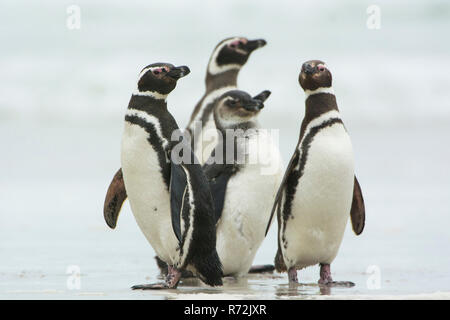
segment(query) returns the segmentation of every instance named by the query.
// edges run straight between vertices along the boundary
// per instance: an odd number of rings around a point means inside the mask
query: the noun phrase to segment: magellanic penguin
[[[217,251],[222,262],[224,275],[231,276],[239,276],[247,273],[250,269],[257,251],[265,237],[265,230],[270,218],[271,210],[283,173],[281,157],[277,142],[268,130],[260,128],[258,121],[258,115],[271,91],[264,91],[252,98],[249,94],[243,91],[233,90],[222,95],[218,100],[214,109],[214,116],[215,124],[220,133],[218,137],[218,142],[209,158],[203,167],[209,181],[215,207],[215,220],[217,224]]]
[[[237,78],[240,70],[246,62],[253,51],[265,45],[266,41],[262,39],[255,40],[251,40],[241,37],[232,37],[224,40],[219,43],[214,50],[208,64],[205,82],[206,86],[206,91],[201,99],[197,104],[191,116],[190,121],[186,130],[190,134],[191,144],[195,153],[201,164],[205,163],[217,141],[216,133],[212,114],[212,110],[215,100],[224,93],[237,87]],[[108,188],[104,203],[104,217],[110,227],[115,228],[113,217],[118,215],[124,202],[127,198],[127,194],[123,180],[122,170],[120,168],[116,173]],[[205,127],[213,130],[203,130]]]
[[[262,39],[252,40],[241,37],[233,37],[222,40],[214,49],[209,61],[205,80],[206,92],[196,106],[191,116],[187,129],[190,135],[192,147],[196,156],[202,164],[209,158],[213,149],[217,142],[217,137],[213,113],[213,108],[217,99],[226,92],[237,88],[237,78],[241,69],[245,64],[253,51],[266,45],[266,41]]]
[[[323,61],[314,60],[303,63],[299,77],[299,83],[306,93],[305,114],[301,127],[299,141],[285,173],[272,210],[271,218],[277,210],[278,224],[278,249],[275,259],[275,267],[278,272],[288,272],[289,283],[297,283],[297,270],[316,264],[320,264],[320,285],[354,285],[350,282],[334,282],[331,276],[330,265],[336,256],[343,237],[349,215],[350,215],[354,232],[358,235],[363,231],[365,220],[365,210],[361,189],[354,173],[354,159],[351,141],[340,115],[332,87],[332,75]]]
[[[200,165],[193,163],[194,155],[186,141],[183,150],[188,152],[188,162],[174,161],[172,150],[181,143],[171,137],[179,130],[176,121],[168,111],[166,100],[168,95],[175,87],[178,79],[190,73],[186,66],[177,67],[167,63],[155,63],[144,68],[140,74],[136,91],[132,96],[126,113],[121,152],[121,161],[124,181],[132,211],[141,230],[159,257],[169,265],[169,271],[165,283],[134,286],[133,289],[175,288],[180,280],[181,270],[187,269],[199,276],[202,281],[211,286],[222,285],[222,272],[220,261],[216,251],[216,236],[213,215],[213,202],[206,178]],[[115,225],[118,215],[111,217],[110,225]]]

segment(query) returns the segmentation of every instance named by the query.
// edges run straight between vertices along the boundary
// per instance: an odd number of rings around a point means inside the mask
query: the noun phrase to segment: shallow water
[[[208,5],[199,13],[196,6],[179,1],[164,5],[131,3],[126,7],[106,1],[79,1],[82,12],[82,29],[70,32],[65,26],[66,5],[58,1],[46,1],[45,6],[17,1],[3,1],[1,15],[0,41],[7,44],[0,52],[0,136],[2,176],[0,182],[0,299],[7,299],[278,299],[297,299],[450,298],[450,257],[448,247],[450,240],[450,169],[450,109],[449,42],[445,41],[450,25],[450,3],[443,1],[379,1],[382,12],[382,29],[369,31],[366,27],[366,8],[370,3],[351,1],[320,3],[283,1],[248,4],[233,0],[217,7]],[[116,230],[110,230],[103,221],[102,208],[106,189],[114,172],[118,168],[123,114],[139,70],[148,63],[160,60],[189,65],[193,72],[181,82],[169,100],[169,107],[182,128],[186,124],[193,106],[203,91],[203,75],[210,52],[218,41],[233,34],[267,38],[268,46],[252,55],[238,82],[245,90],[256,93],[268,88],[273,92],[261,114],[262,127],[280,129],[280,147],[286,165],[296,144],[303,111],[303,94],[298,86],[297,77],[301,62],[313,58],[324,59],[332,70],[338,103],[354,146],[357,173],[366,200],[367,220],[365,232],[357,238],[348,226],[340,251],[332,266],[333,279],[355,282],[353,288],[332,288],[329,292],[318,287],[318,266],[299,271],[300,286],[289,288],[286,274],[250,276],[237,280],[227,279],[222,288],[209,288],[195,281],[184,281],[177,290],[131,291],[131,285],[158,280],[153,250],[139,230],[126,202]],[[271,263],[276,250],[276,227],[274,223],[255,259],[255,264]],[[67,272],[71,267],[81,271],[79,288]],[[170,12],[180,19],[173,25],[167,25],[165,15],[156,13]],[[322,19],[318,19],[310,12],[320,12]]]

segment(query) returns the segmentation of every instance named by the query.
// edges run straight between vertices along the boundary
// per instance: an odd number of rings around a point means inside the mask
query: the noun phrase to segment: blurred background
[[[286,166],[296,145],[304,109],[304,95],[297,81],[301,65],[305,60],[320,59],[327,63],[333,74],[335,92],[344,121],[353,141],[357,173],[366,201],[367,220],[365,232],[357,238],[348,227],[339,255],[332,266],[334,279],[356,281],[356,288],[335,290],[334,294],[348,295],[435,294],[450,292],[450,256],[448,252],[450,216],[450,41],[450,3],[444,0],[416,1],[361,0],[329,1],[198,1],[55,1],[21,1],[3,0],[0,6],[0,165],[3,170],[0,181],[0,298],[81,298],[90,296],[112,298],[149,298],[148,294],[128,290],[131,285],[155,280],[157,272],[153,259],[154,253],[137,226],[126,202],[115,231],[104,224],[102,210],[105,193],[113,174],[120,165],[120,144],[124,114],[140,70],[150,63],[161,61],[190,66],[191,74],[182,80],[169,98],[169,108],[181,127],[186,125],[193,108],[204,92],[204,78],[210,53],[220,40],[232,36],[267,39],[267,46],[254,52],[240,74],[238,86],[254,95],[267,88],[273,92],[260,116],[262,127],[280,129],[280,145]],[[245,286],[235,288],[237,294],[258,294],[265,297],[283,297],[286,278],[272,280],[250,279]],[[276,225],[273,226],[256,257],[255,263],[271,263],[276,250]],[[75,265],[81,272],[81,286],[73,291],[66,283]],[[319,268],[313,267],[300,273],[300,282],[317,283]],[[80,28],[73,28],[73,4],[80,10]],[[305,287],[298,292],[317,295],[318,287]]]

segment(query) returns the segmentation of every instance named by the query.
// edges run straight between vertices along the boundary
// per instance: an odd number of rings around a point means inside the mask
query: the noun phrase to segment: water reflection
[[[247,299],[251,300],[266,299],[318,299],[320,296],[325,297],[343,294],[350,294],[356,291],[351,289],[350,282],[335,282],[330,285],[320,285],[312,279],[303,279],[310,282],[304,282],[296,284],[289,284],[285,274],[270,273],[264,274],[251,274],[241,277],[223,277],[223,286],[219,287],[210,287],[206,285],[197,278],[190,278],[182,279],[177,289],[158,290],[156,291],[151,290],[144,293],[151,295],[158,296],[158,298],[170,300],[175,299]]]
[[[315,283],[300,283],[296,284],[292,283],[291,284],[285,283],[287,284],[281,284],[277,285],[275,291],[276,298],[296,297],[300,299],[308,299],[312,298],[317,295],[331,295],[331,288],[333,287],[319,285]]]

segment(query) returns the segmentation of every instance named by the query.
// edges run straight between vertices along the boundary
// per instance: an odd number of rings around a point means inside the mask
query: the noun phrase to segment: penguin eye
[[[318,71],[322,72],[323,70],[324,72],[325,68],[323,65],[318,65],[317,67]]]
[[[228,101],[228,104],[231,106],[235,106],[236,105],[238,101],[236,99],[232,99]]]
[[[233,42],[229,43],[229,45],[228,46],[233,49],[236,49],[239,45],[243,44],[241,42],[243,41],[239,40],[234,40]]]
[[[167,68],[165,67],[157,67],[159,68],[155,68],[152,72],[154,73],[152,74],[158,75],[159,75],[159,74],[164,72],[165,73],[167,72]]]

